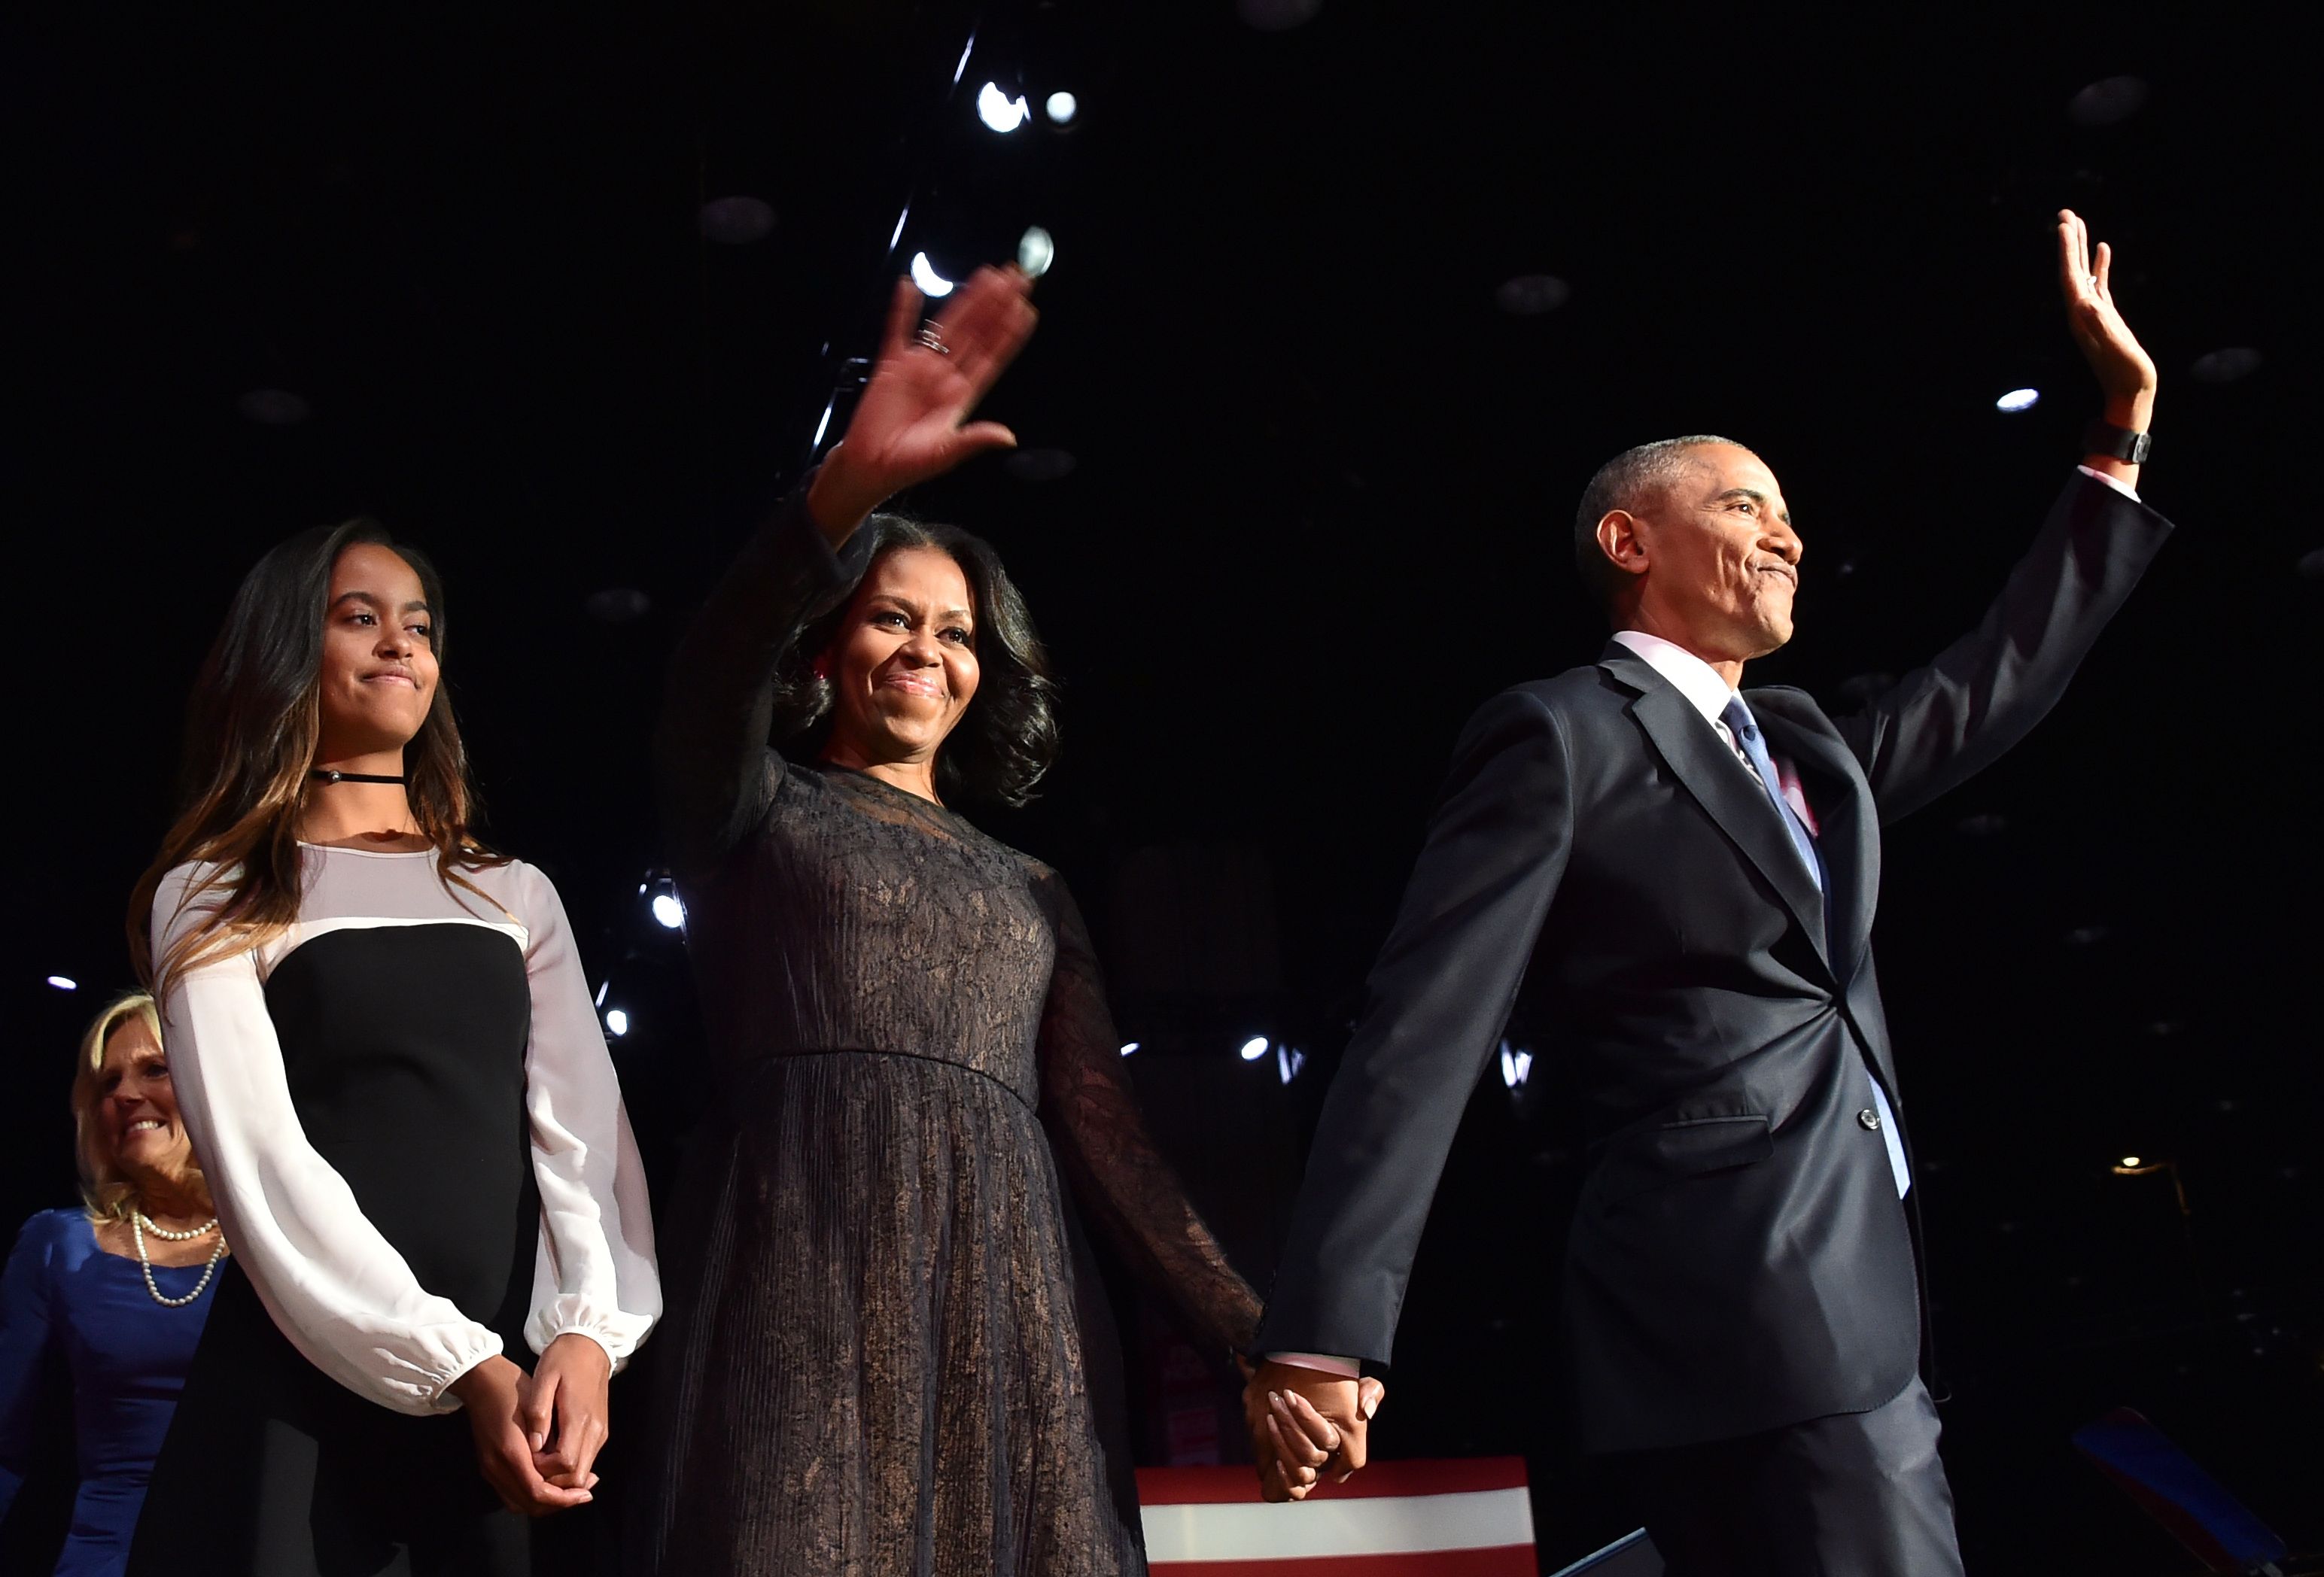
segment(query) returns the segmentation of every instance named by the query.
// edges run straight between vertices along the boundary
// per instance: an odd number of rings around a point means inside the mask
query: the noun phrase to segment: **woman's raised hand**
[[[843,440],[825,460],[809,492],[808,508],[817,525],[835,542],[845,538],[878,503],[899,491],[944,474],[976,454],[1015,446],[1015,435],[1002,424],[967,419],[1029,337],[1038,316],[1029,303],[1032,279],[1013,267],[979,269],[940,317],[922,321],[923,299],[908,277],[898,281],[881,350]]]

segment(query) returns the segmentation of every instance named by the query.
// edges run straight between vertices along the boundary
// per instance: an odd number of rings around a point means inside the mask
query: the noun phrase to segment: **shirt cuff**
[[[2135,490],[2116,476],[2086,465],[2078,465],[2077,468],[2081,474],[2115,490],[2135,502],[2143,502]]]
[[[1299,1352],[1270,1352],[1265,1355],[1269,1361],[1314,1370],[1347,1379],[1359,1378],[1361,1364],[1357,1360],[1335,1356]]]

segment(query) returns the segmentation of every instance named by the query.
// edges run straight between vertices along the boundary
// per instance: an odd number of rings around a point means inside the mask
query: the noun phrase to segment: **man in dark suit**
[[[1756,454],[1725,439],[1694,437],[1641,447],[1608,464],[1589,486],[1577,521],[1577,556],[1617,631],[1598,663],[1503,692],[1470,722],[1323,1117],[1258,1347],[1265,1360],[1245,1397],[1268,1498],[1284,1499],[1364,1464],[1368,1420],[1355,1391],[1359,1365],[1384,1366],[1430,1198],[1467,1098],[1520,994],[1570,1063],[1591,1159],[1569,1242],[1563,1292],[1583,1445],[1617,1461],[1673,1573],[1941,1573],[1960,1571],[1934,1407],[1918,1373],[1923,1341],[1904,1102],[1868,944],[1878,885],[1879,824],[1912,812],[1995,759],[2047,713],[2171,528],[2135,497],[2156,373],[2110,300],[2109,254],[2070,212],[2059,216],[2060,265],[2070,326],[2106,395],[2084,461],[1979,627],[1851,715],[1831,716],[1796,689],[1738,690],[1743,665],[1790,639],[1801,546],[1776,479]]]

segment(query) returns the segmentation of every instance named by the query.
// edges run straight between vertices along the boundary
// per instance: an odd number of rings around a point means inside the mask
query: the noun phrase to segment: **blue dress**
[[[75,1209],[43,1212],[25,1222],[0,1283],[0,1516],[14,1499],[33,1450],[32,1416],[45,1364],[54,1355],[63,1358],[71,1381],[79,1480],[69,1532],[54,1569],[56,1577],[119,1577],[154,1463],[212,1301],[210,1292],[184,1307],[164,1307],[150,1296],[136,1261],[102,1250],[86,1213]],[[154,1267],[155,1282],[165,1296],[184,1296],[200,1282],[203,1266]]]

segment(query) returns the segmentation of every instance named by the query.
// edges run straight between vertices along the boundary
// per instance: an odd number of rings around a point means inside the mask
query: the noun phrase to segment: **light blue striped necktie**
[[[1796,850],[1815,880],[1820,893],[1829,899],[1822,862],[1811,833],[1782,793],[1778,775],[1763,737],[1746,703],[1739,695],[1731,696],[1720,715],[1775,807]],[[1866,1071],[1886,1152],[1900,1199],[1908,1190],[1911,1177],[1903,1149],[1899,1130],[1886,1095],[1868,1065]]]

